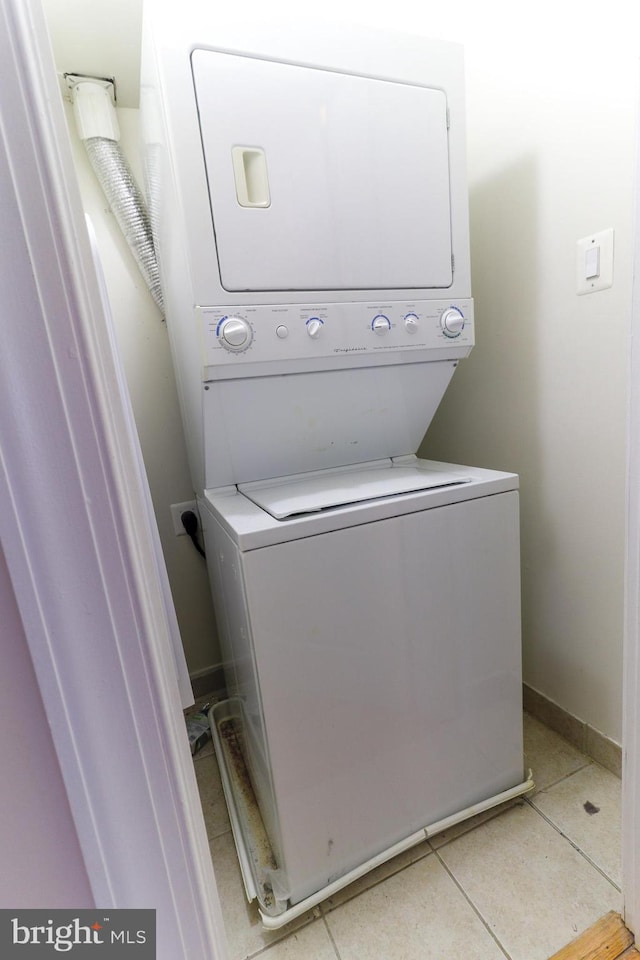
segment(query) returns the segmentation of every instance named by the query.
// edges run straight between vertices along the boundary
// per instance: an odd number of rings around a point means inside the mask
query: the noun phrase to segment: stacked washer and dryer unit
[[[518,481],[512,474],[421,460],[415,454],[459,361],[468,355],[475,339],[470,283],[462,52],[456,45],[361,31],[307,31],[221,22],[181,7],[178,17],[148,16],[145,29],[142,106],[168,325],[222,648],[229,699],[212,718],[247,893],[258,898],[264,923],[277,927],[372,867],[441,828],[530,788],[522,766]],[[239,751],[252,787],[232,760]]]

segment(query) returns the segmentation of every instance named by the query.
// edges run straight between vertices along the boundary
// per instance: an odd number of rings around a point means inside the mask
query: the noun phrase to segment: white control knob
[[[378,335],[383,335],[390,331],[391,325],[389,318],[383,315],[377,315],[373,320],[371,324],[372,330]]]
[[[306,321],[306,327],[308,335],[313,339],[317,339],[320,335],[322,330],[323,322],[320,318],[312,318]]]
[[[237,317],[226,317],[221,322],[218,329],[218,334],[221,345],[231,351],[241,351],[245,349],[250,345],[252,338],[252,329],[249,323],[245,319]]]
[[[415,334],[418,330],[418,319],[417,315],[413,314],[409,314],[404,317],[404,324],[406,332],[410,334]]]
[[[465,317],[459,309],[454,307],[445,310],[441,316],[441,327],[443,332],[447,337],[454,338],[460,336],[465,325]]]

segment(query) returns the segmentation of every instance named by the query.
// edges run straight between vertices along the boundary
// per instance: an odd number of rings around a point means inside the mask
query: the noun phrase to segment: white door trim
[[[623,752],[622,827],[623,891],[625,920],[630,929],[640,936],[640,232],[640,150],[637,145],[636,155],[633,280],[631,316],[630,401],[628,422],[627,515],[624,662],[623,677]]]
[[[0,284],[3,314],[0,333],[0,535],[97,907],[156,907],[159,960],[225,960],[223,927],[192,763],[185,734],[167,611],[132,437],[119,388],[118,369],[99,295],[44,18],[38,0],[0,0]]]

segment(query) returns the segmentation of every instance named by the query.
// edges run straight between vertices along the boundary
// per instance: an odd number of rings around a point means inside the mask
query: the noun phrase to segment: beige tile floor
[[[346,889],[288,927],[268,933],[262,927],[255,907],[246,902],[216,763],[210,743],[194,760],[226,930],[230,960],[258,957],[265,960],[437,960],[464,954],[466,960],[544,960],[611,909],[620,910],[620,781],[533,718],[525,715],[526,764],[533,769],[537,789],[531,796],[467,821],[393,860]],[[583,807],[588,802],[599,810],[589,815]]]

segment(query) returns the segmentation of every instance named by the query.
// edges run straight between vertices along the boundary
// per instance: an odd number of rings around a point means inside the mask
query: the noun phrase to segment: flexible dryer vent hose
[[[164,312],[162,292],[150,221],[144,200],[118,142],[108,139],[96,137],[84,141],[88,156],[119,226],[135,258],[142,275],[158,307]]]
[[[79,134],[84,143],[88,157],[112,211],[137,263],[141,273],[156,304],[164,315],[163,297],[149,214],[142,194],[137,185],[119,144],[119,130],[108,83],[87,78],[77,78],[72,87],[74,110]]]

